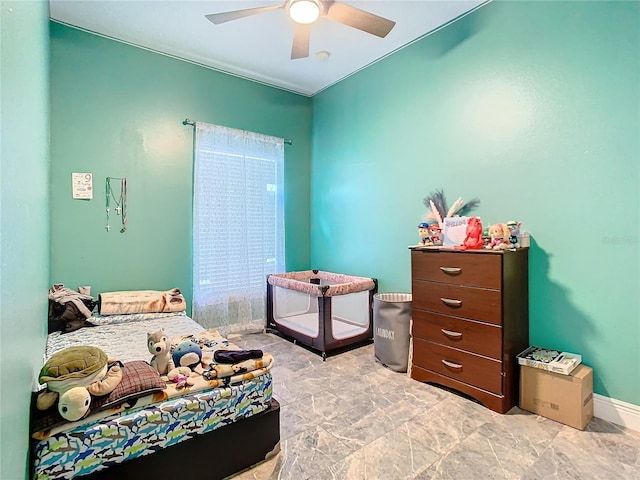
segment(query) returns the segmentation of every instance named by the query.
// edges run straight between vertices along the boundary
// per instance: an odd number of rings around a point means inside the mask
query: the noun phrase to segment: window
[[[222,333],[251,329],[254,325],[262,329],[265,309],[266,278],[268,274],[284,271],[284,228],[283,183],[284,139],[198,122],[196,126],[194,178],[193,267],[193,316],[196,321],[207,328],[218,328]]]

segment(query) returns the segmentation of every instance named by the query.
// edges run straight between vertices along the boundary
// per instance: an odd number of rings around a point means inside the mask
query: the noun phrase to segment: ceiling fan
[[[296,23],[291,54],[291,59],[305,58],[309,56],[309,41],[311,25],[321,17],[344,24],[373,35],[383,38],[391,31],[396,22],[346,4],[330,0],[287,0],[284,4],[267,6],[205,15],[206,18],[216,25],[277,9],[286,9],[292,20]]]

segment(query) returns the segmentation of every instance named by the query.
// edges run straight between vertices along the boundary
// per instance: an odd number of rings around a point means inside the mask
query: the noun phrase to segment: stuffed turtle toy
[[[122,371],[118,363],[109,367],[109,360],[105,352],[94,346],[77,346],[63,349],[51,356],[42,368],[39,375],[39,380],[41,384],[47,383],[47,389],[38,395],[36,406],[40,410],[45,410],[51,407],[58,398],[58,411],[63,418],[70,421],[75,421],[81,419],[88,413],[91,402],[91,395],[102,396],[111,393],[122,380]]]

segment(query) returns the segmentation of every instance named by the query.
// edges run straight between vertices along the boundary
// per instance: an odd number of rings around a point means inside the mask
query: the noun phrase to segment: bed
[[[75,477],[96,479],[107,478],[189,478],[202,477],[210,479],[224,478],[279,453],[279,404],[272,398],[271,357],[266,351],[262,358],[223,367],[230,371],[215,378],[195,376],[195,385],[180,389],[170,382],[162,389],[147,387],[123,401],[92,411],[87,417],[75,422],[65,422],[55,411],[39,412],[32,406],[31,445],[31,477],[38,480],[70,479]],[[81,344],[99,347],[111,358],[119,360],[127,369],[151,359],[146,343],[146,333],[163,329],[174,345],[184,340],[194,341],[203,348],[203,365],[214,366],[213,353],[217,350],[240,350],[236,345],[222,337],[214,330],[205,330],[183,312],[91,316],[88,326],[68,333],[54,332],[47,337],[46,358],[68,347]]]

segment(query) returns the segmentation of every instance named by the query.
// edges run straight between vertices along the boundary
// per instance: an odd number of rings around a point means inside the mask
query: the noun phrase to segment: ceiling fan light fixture
[[[319,3],[315,0],[293,0],[289,6],[289,16],[296,22],[302,24],[310,24],[316,21],[319,17],[321,12]]]

